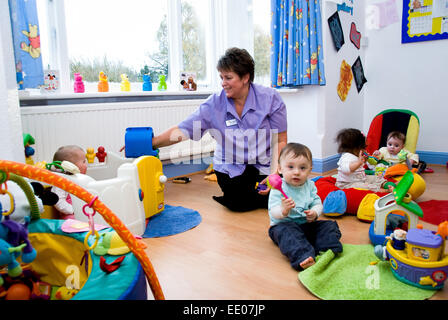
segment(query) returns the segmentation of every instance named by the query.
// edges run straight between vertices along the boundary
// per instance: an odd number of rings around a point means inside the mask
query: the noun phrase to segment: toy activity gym
[[[11,197],[11,210],[3,212],[2,229],[2,265],[7,265],[7,273],[2,275],[2,296],[8,299],[59,299],[63,300],[74,299],[146,299],[146,278],[156,299],[163,299],[163,294],[151,263],[144,251],[144,246],[126,226],[98,197],[67,179],[57,174],[35,166],[2,160],[0,164],[2,175],[2,191]],[[74,220],[71,226],[61,220],[51,219],[41,219],[31,188],[22,177],[50,184],[66,190],[86,203],[83,208],[83,212],[88,218],[88,224]],[[14,214],[14,199],[5,186],[8,179],[19,181],[30,202],[31,211],[30,220],[23,224],[18,223],[9,218]],[[96,213],[100,213],[110,227],[96,227],[93,217]],[[22,268],[17,261],[19,257],[28,264]],[[99,291],[98,286],[107,289]],[[72,277],[67,277],[67,271]]]

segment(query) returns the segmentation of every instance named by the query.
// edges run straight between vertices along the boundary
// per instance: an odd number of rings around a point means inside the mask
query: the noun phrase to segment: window
[[[253,6],[254,47],[254,52],[253,54],[255,62],[255,82],[266,86],[270,86],[270,29],[271,15],[270,0],[254,0],[257,2]]]
[[[209,89],[214,90],[220,87],[219,79],[215,63],[228,47],[235,46],[246,48],[253,56],[256,62],[256,82],[269,86],[269,64],[270,0],[256,0],[256,5],[252,5],[253,0],[161,0],[157,1],[135,0],[125,2],[117,0],[80,0],[74,1],[52,0],[37,0],[41,37],[42,56],[44,68],[56,69],[60,71],[62,92],[73,92],[73,76],[77,71],[83,76],[86,92],[97,92],[98,75],[101,70],[108,74],[110,91],[120,92],[121,73],[127,74],[131,84],[131,91],[142,91],[142,75],[149,73],[153,83],[157,83],[159,75],[167,76],[168,91],[181,90],[180,82],[181,72],[195,73],[198,89]],[[157,90],[157,86],[153,86],[153,90]]]

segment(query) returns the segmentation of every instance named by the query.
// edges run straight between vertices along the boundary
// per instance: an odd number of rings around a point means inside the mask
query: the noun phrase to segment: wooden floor
[[[165,203],[174,206],[181,206],[197,210],[202,215],[202,222],[195,228],[183,233],[167,237],[143,239],[148,246],[146,251],[154,267],[165,296],[166,300],[239,300],[243,299],[256,300],[313,300],[317,298],[304,287],[298,279],[298,272],[291,268],[288,261],[268,236],[269,218],[266,210],[260,210],[244,213],[235,213],[228,210],[213,200],[212,195],[222,195],[217,183],[204,180],[204,173],[191,175],[192,182],[187,184],[175,184],[169,181],[165,190]],[[440,166],[429,166],[436,172],[423,174],[427,186],[425,192],[417,201],[424,201],[433,199],[448,200],[448,168]],[[346,244],[369,244],[368,229],[370,224],[359,221],[355,216],[344,216],[336,218],[342,233],[342,242]],[[448,287],[438,292],[431,299],[448,299]],[[435,230],[435,226],[423,222],[424,227]],[[150,290],[148,296],[153,299]]]

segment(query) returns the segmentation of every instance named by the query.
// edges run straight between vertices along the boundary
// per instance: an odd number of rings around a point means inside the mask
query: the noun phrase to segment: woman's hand
[[[262,184],[267,186],[268,187],[264,190],[259,190],[258,193],[262,195],[268,195],[270,191],[270,189],[268,185],[267,184],[267,178],[263,179],[259,184]]]

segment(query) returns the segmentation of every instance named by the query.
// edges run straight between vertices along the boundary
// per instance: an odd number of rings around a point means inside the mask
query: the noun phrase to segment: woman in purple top
[[[170,145],[188,139],[199,140],[207,131],[218,142],[214,153],[213,164],[219,185],[223,192],[223,196],[212,197],[218,202],[233,211],[243,212],[260,208],[267,208],[269,189],[256,191],[256,183],[265,184],[267,175],[276,171],[277,158],[280,151],[287,142],[287,124],[286,107],[277,91],[271,88],[261,86],[253,83],[254,75],[254,60],[245,49],[231,48],[219,60],[217,66],[222,82],[223,90],[219,93],[213,94],[193,113],[178,125],[173,127],[153,138],[153,149]]]

